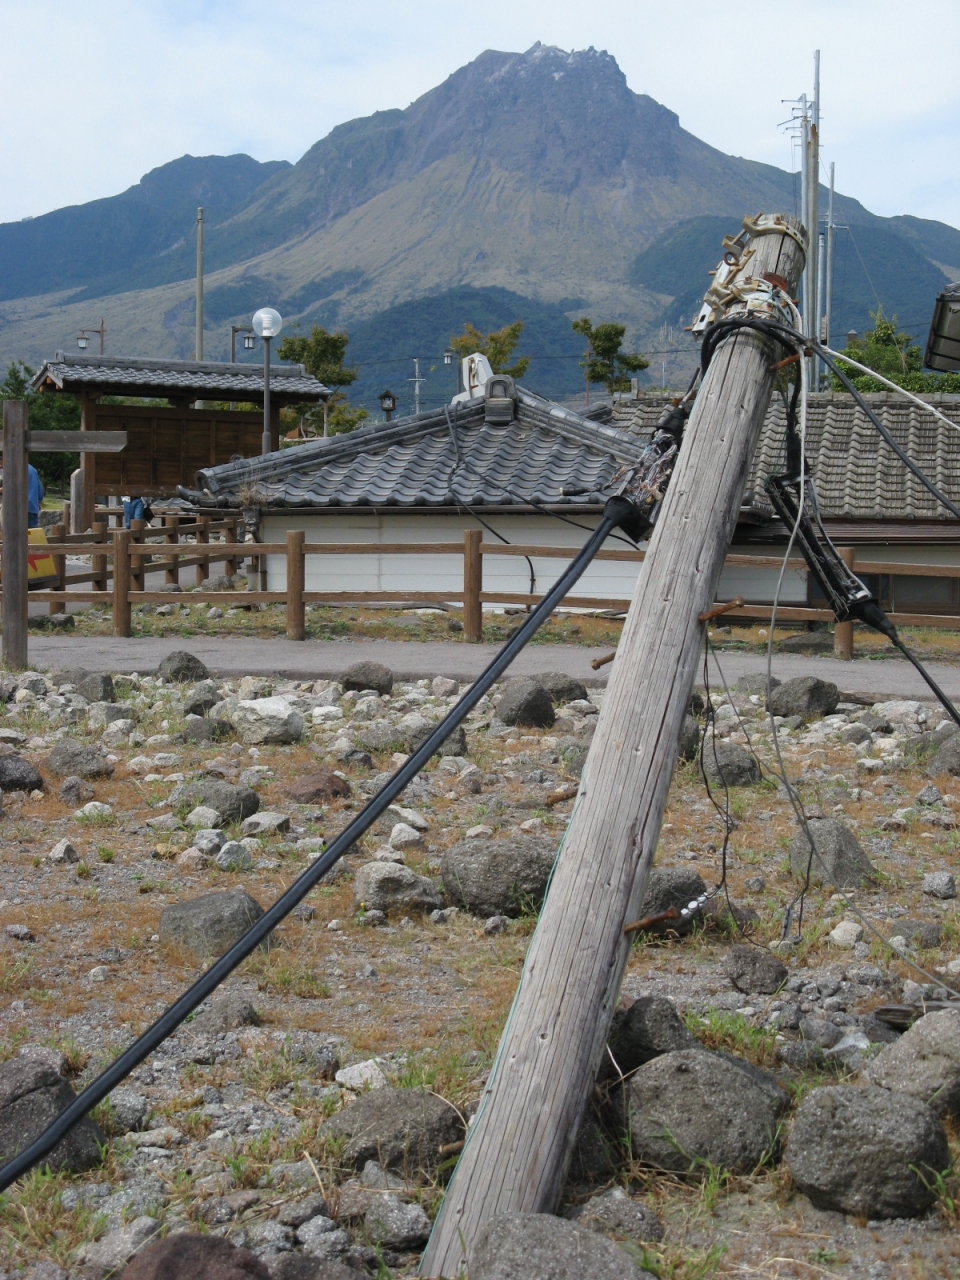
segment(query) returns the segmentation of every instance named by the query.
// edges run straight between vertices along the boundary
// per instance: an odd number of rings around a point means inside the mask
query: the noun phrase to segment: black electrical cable
[[[415,753],[400,767],[377,795],[265,914],[125,1051],[66,1107],[35,1141],[0,1169],[0,1193],[46,1156],[80,1120],[155,1050],[265,939],[379,817],[424,766],[508,666],[587,568],[613,528],[631,517],[633,507],[624,498],[609,499],[600,524],[558,580],[462,698]]]

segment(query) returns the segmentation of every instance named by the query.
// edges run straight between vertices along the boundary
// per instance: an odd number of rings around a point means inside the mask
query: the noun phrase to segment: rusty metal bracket
[[[739,608],[744,607],[746,602],[742,596],[737,596],[732,600],[699,615],[699,621],[703,623]]]

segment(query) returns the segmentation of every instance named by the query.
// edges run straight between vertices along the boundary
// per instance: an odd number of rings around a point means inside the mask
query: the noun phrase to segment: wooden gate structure
[[[264,383],[262,366],[251,364],[158,360],[105,356],[75,356],[59,352],[36,373],[31,388],[39,393],[66,393],[78,396],[81,406],[81,432],[105,430],[127,432],[128,448],[121,454],[98,460],[92,452],[81,452],[81,482],[79,498],[73,505],[73,533],[92,529],[96,495],[174,497],[178,485],[192,486],[198,469],[261,453]],[[270,373],[271,448],[279,449],[280,408],[291,404],[324,402],[332,393],[301,365],[273,364]]]

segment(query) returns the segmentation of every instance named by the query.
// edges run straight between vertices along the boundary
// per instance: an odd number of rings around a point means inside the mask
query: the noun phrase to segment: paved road
[[[299,679],[335,677],[356,661],[373,660],[389,666],[400,680],[444,675],[464,681],[475,678],[498,651],[496,646],[448,642],[419,642],[334,640],[293,642],[280,638],[266,640],[246,637],[136,638],[81,638],[70,635],[30,635],[30,665],[45,670],[81,666],[93,671],[150,673],[174,649],[187,648],[221,676],[276,673]],[[778,654],[774,659],[774,674],[784,680],[800,675],[816,675],[839,684],[840,690],[875,696],[931,698],[928,688],[906,661],[858,659],[846,664],[830,658]],[[593,671],[590,661],[608,650],[572,646],[530,644],[515,660],[511,673],[525,676],[558,669],[594,685],[605,685],[610,668]],[[721,656],[724,674],[731,685],[741,674],[765,672],[764,656],[730,652]],[[960,666],[931,665],[930,671],[951,698],[960,700]]]

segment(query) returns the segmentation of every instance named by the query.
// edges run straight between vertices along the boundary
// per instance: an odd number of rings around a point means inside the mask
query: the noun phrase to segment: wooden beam
[[[467,1266],[478,1232],[493,1215],[509,1212],[553,1212],[557,1208],[572,1152],[608,1035],[632,941],[622,931],[636,916],[645,891],[678,754],[680,732],[701,652],[703,629],[698,616],[711,608],[727,548],[734,532],[745,480],[773,387],[772,363],[783,353],[758,335],[741,331],[719,345],[695,402],[682,449],[639,575],[579,792],[485,1094],[444,1200],[420,1267],[425,1276],[456,1276]],[[780,232],[751,237],[750,275],[774,272],[794,288],[804,257],[797,241]]]
[[[123,451],[127,446],[127,432],[87,431],[82,433],[59,431],[29,431],[27,437],[27,448],[29,452],[61,453],[66,452],[117,453]]]
[[[26,669],[28,660],[27,629],[28,529],[28,485],[26,439],[28,428],[28,407],[26,401],[3,401],[3,436],[4,458],[2,516],[3,551],[2,570],[2,601],[0,607],[2,622],[2,660],[5,667],[19,670]]]

